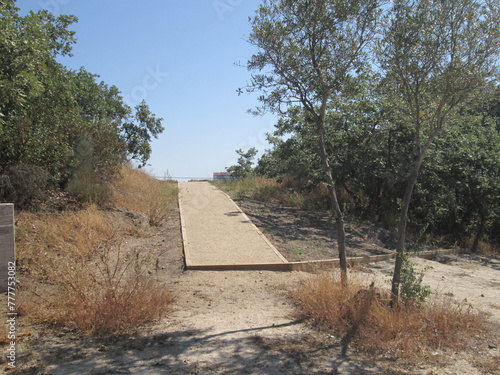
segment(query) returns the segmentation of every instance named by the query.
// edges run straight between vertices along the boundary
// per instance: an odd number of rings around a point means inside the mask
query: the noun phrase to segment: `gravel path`
[[[186,261],[186,266],[205,265],[214,265],[284,263],[288,262],[255,226],[250,220],[226,194],[208,182],[187,182],[179,184],[179,203]]]

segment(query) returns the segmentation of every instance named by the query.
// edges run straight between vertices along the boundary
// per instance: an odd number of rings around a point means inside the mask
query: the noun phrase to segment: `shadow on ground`
[[[334,220],[328,212],[318,212],[285,206],[277,202],[265,202],[255,199],[246,198],[235,201],[252,221],[266,236],[288,261],[308,261],[338,258],[336,239],[336,232]],[[380,255],[392,252],[395,240],[389,232],[373,226],[357,224],[345,224],[347,256],[359,256]]]
[[[292,321],[286,324],[218,333],[214,334],[203,330],[177,330],[166,333],[144,336],[112,336],[105,339],[80,338],[64,340],[60,342],[45,343],[39,352],[38,364],[16,371],[17,374],[145,374],[326,374],[344,373],[353,374],[366,374],[377,373],[374,368],[353,364],[349,358],[341,355],[340,343],[332,341],[302,338],[298,336],[268,339],[265,331],[300,324]],[[19,359],[20,363],[30,361],[21,355]],[[51,367],[45,367],[43,363],[51,363]]]

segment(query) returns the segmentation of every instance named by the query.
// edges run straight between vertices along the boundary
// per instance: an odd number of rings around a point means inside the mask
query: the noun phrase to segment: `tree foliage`
[[[73,16],[61,15],[56,17],[47,11],[32,12],[21,18],[13,0],[0,2],[0,92],[0,174],[6,187],[9,180],[17,178],[12,171],[21,166],[36,166],[47,173],[49,185],[63,188],[83,177],[93,183],[104,183],[116,173],[120,164],[129,159],[135,159],[143,166],[151,155],[151,137],[156,137],[163,131],[162,120],[153,115],[144,101],[133,110],[124,103],[118,88],[97,81],[98,76],[87,71],[82,67],[79,71],[71,71],[56,61],[58,56],[71,54],[71,49],[76,40],[69,28],[77,19]],[[8,199],[5,193],[0,199]]]
[[[239,156],[237,164],[231,166],[226,168],[227,172],[231,173],[231,177],[239,179],[249,176],[253,174],[253,161],[258,151],[253,147],[246,152],[241,149],[235,151]]]
[[[349,9],[344,1],[305,1],[296,6],[280,1],[281,8],[260,9],[256,17],[263,20],[258,31],[274,43],[257,46],[267,52],[255,55],[249,62],[249,68],[261,70],[271,66],[271,71],[254,75],[252,89],[262,92],[260,110],[271,107],[280,117],[275,133],[268,137],[273,147],[259,161],[257,172],[274,178],[291,174],[309,186],[328,179],[321,169],[317,140],[322,132],[328,162],[335,185],[342,190],[340,205],[350,204],[351,212],[363,218],[378,221],[399,233],[398,252],[403,255],[407,223],[413,233],[441,235],[452,242],[465,241],[472,236],[475,249],[482,238],[497,242],[499,200],[498,149],[500,95],[496,78],[500,40],[500,5],[498,1],[466,1],[398,0],[384,7],[376,44],[364,44],[358,62],[376,62],[376,71],[362,70],[363,64],[353,64],[351,70],[342,69],[338,62],[322,65],[313,59],[317,46],[323,46],[321,57],[330,58],[329,51],[341,51],[347,38],[339,34],[329,34],[317,45],[309,32],[295,33],[298,24],[301,30],[316,30],[322,26],[321,18],[305,15],[299,21],[284,23],[273,11],[292,19],[299,6],[302,14],[316,14],[318,4],[328,10]],[[314,133],[314,116],[324,110],[321,133]],[[338,91],[326,101],[321,100],[332,87]],[[297,40],[315,47],[311,50],[301,47]],[[315,66],[323,68],[322,73],[315,77]],[[397,275],[393,292],[397,295]]]
[[[151,137],[157,138],[163,131],[164,129],[161,123],[163,119],[159,118],[152,114],[144,100],[140,104],[135,107],[134,121],[128,121],[123,124],[122,129],[122,133],[127,145],[127,150],[132,159],[136,159],[142,163],[143,167],[149,158],[151,153]]]
[[[500,11],[498,1],[455,0],[449,1],[417,0],[396,0],[387,14],[386,21],[377,53],[378,61],[384,73],[383,87],[387,93],[389,99],[396,107],[399,115],[413,128],[412,165],[409,169],[405,193],[402,201],[398,232],[397,255],[392,285],[393,303],[398,299],[400,272],[403,260],[408,213],[411,199],[421,167],[429,149],[435,140],[448,126],[450,118],[456,110],[470,95],[487,86],[488,80],[494,77],[497,67],[498,54],[500,50]]]

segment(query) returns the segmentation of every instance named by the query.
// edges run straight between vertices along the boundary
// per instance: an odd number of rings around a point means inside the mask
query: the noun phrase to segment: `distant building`
[[[213,180],[223,180],[231,178],[231,173],[229,172],[216,172],[214,173],[213,174]]]

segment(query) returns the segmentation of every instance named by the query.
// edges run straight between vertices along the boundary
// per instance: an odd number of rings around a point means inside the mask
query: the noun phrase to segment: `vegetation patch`
[[[358,278],[351,276],[348,287],[344,288],[337,273],[323,273],[309,277],[290,294],[296,305],[296,314],[298,318],[307,320],[323,331],[328,332],[341,339],[342,353],[346,353],[350,345],[358,351],[391,358],[407,360],[414,363],[436,360],[437,351],[465,349],[471,339],[485,330],[484,318],[471,310],[471,306],[465,302],[457,303],[444,296],[434,296],[426,303],[420,306],[411,303],[403,304],[394,309],[389,306],[390,297],[388,293],[374,288],[373,284],[369,287]]]
[[[114,204],[117,206],[140,212],[147,215],[150,225],[157,225],[167,218],[171,212],[173,207],[177,204],[177,198],[178,192],[177,183],[170,181],[159,181],[141,170],[124,167],[121,172],[121,178],[113,184],[114,196]]]
[[[119,225],[109,218],[108,211],[98,209],[97,205],[88,205],[81,209],[54,213],[44,212],[34,213],[22,212],[18,215],[16,236],[19,268],[23,276],[23,283],[20,312],[37,323],[43,323],[58,327],[68,327],[83,333],[100,335],[135,327],[155,320],[167,313],[174,297],[168,288],[153,277],[151,271],[155,266],[156,255],[153,248],[145,249],[129,246],[127,239],[131,234],[137,235],[140,231],[133,231],[125,224]],[[115,204],[121,202],[132,217],[142,211],[147,219],[146,225],[161,225],[176,202],[176,187],[171,183],[157,181],[145,173],[123,168],[123,178],[113,186]],[[143,197],[155,192],[156,199],[165,205],[151,208],[151,202]],[[133,195],[138,202],[135,211],[128,209],[127,204],[131,204]],[[135,192],[136,184],[144,187]]]

